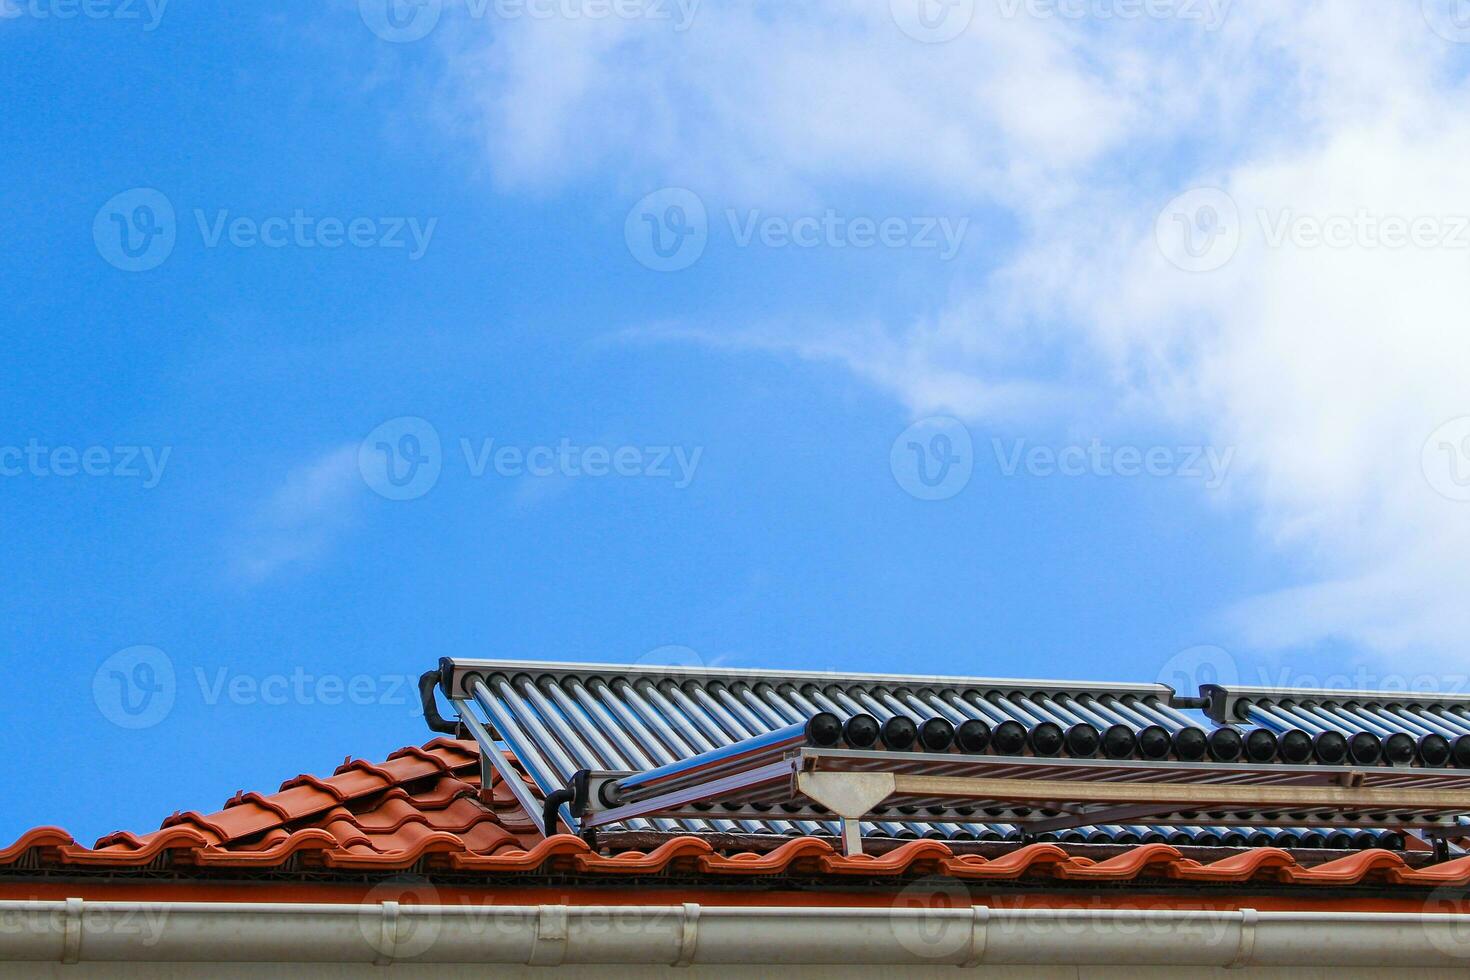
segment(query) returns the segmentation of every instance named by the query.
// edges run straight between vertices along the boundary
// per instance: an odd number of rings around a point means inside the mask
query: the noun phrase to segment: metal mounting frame
[[[450,699],[471,697],[470,680],[496,674],[551,674],[561,677],[650,677],[700,681],[721,680],[748,682],[881,685],[911,687],[973,688],[1020,693],[1053,693],[1172,698],[1177,692],[1163,684],[1027,679],[1005,679],[959,676],[846,673],[820,671],[736,669],[732,668],[578,663],[530,660],[485,660],[461,658],[441,659],[442,688]]]
[[[1470,708],[1470,693],[1463,694],[1409,691],[1378,691],[1320,688],[1283,688],[1267,686],[1223,685],[1208,684],[1201,687],[1205,714],[1215,723],[1223,725],[1241,724],[1243,719],[1236,714],[1236,706],[1242,700],[1271,702],[1287,700],[1298,702],[1307,701],[1360,704],[1369,707],[1389,705],[1416,706],[1420,708]]]
[[[889,752],[805,747],[745,770],[712,775],[695,771],[686,779],[665,781],[649,796],[608,806],[594,792],[582,825],[591,829],[640,817],[781,816],[838,823],[846,850],[860,852],[859,821],[886,819],[897,806],[905,823],[957,823],[973,821],[975,807],[1000,807],[998,816],[1033,833],[1147,818],[1150,824],[1165,825],[1378,827],[1452,832],[1470,809],[1470,771],[1339,766],[1014,757]],[[603,781],[615,783],[619,774],[603,774]]]

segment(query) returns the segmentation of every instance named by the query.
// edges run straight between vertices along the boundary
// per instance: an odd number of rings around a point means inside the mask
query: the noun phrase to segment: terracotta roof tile
[[[1390,882],[1434,887],[1449,886],[1464,887],[1470,884],[1470,856],[1466,856],[1424,869],[1414,870],[1406,868],[1390,868],[1385,875]]]
[[[693,858],[702,858],[711,854],[714,848],[706,841],[693,837],[677,837],[661,845],[652,852],[629,851],[612,856],[602,856],[591,852],[575,856],[575,863],[580,871],[608,874],[639,874],[656,873],[681,866],[688,868],[698,867]]]
[[[1183,859],[1164,869],[1166,876],[1187,880],[1205,882],[1243,882],[1259,877],[1272,878],[1271,870],[1295,865],[1296,861],[1288,852],[1276,848],[1266,847],[1249,850],[1205,865],[1190,859]]]
[[[932,840],[915,840],[907,843],[882,856],[864,855],[847,856],[834,853],[820,859],[820,866],[826,873],[838,875],[889,876],[916,873],[924,874],[936,872],[943,861],[953,857],[953,853],[945,843]]]
[[[153,834],[114,833],[85,848],[57,827],[37,827],[0,852],[0,872],[23,872],[51,866],[105,869],[183,867],[270,870],[289,867],[394,872],[428,863],[454,872],[502,875],[571,874],[616,878],[637,875],[724,881],[776,876],[828,877],[834,880],[939,875],[976,882],[1030,880],[1084,883],[1147,881],[1217,887],[1250,883],[1273,886],[1390,886],[1428,888],[1470,885],[1470,856],[1413,869],[1399,853],[1368,849],[1310,867],[1280,848],[1257,848],[1202,863],[1165,844],[1140,845],[1099,861],[1076,855],[1052,843],[1032,843],[993,857],[955,853],[945,841],[913,840],[882,854],[849,857],[837,852],[833,838],[797,837],[764,852],[722,853],[706,838],[680,835],[614,854],[595,853],[582,839],[562,834],[545,840],[498,775],[483,784],[476,745],[443,738],[396,752],[381,764],[349,759],[329,777],[301,775],[283,783],[277,793],[239,792],[216,813],[175,812]]]
[[[791,840],[766,853],[744,853],[728,856],[711,853],[701,858],[698,863],[699,870],[706,873],[724,875],[764,875],[785,873],[795,870],[820,870],[820,860],[835,853],[833,846],[827,841],[819,838],[803,837]]]
[[[1048,843],[1037,843],[1023,846],[999,858],[987,859],[978,855],[967,855],[950,859],[945,865],[947,872],[956,877],[973,879],[1014,880],[1026,876],[1051,876],[1054,868],[1084,859],[1071,858],[1059,845]]]
[[[26,833],[18,840],[8,847],[0,849],[0,866],[17,863],[33,852],[44,849],[52,849],[74,845],[75,841],[69,834],[59,828],[51,827],[37,827]]]
[[[204,848],[193,855],[196,864],[213,867],[280,867],[296,855],[305,852],[325,852],[343,846],[336,836],[326,830],[308,829],[293,833],[277,832],[268,835],[270,839],[259,846],[234,849]]]
[[[1056,873],[1059,878],[1066,878],[1114,881],[1133,880],[1152,872],[1157,873],[1175,865],[1182,859],[1178,850],[1168,844],[1154,843],[1139,845],[1119,855],[1100,862],[1079,866],[1076,861],[1064,863],[1058,867]]]
[[[1405,863],[1402,857],[1395,853],[1383,850],[1372,849],[1357,852],[1312,868],[1303,868],[1294,864],[1281,866],[1275,873],[1283,880],[1295,883],[1317,885],[1356,885],[1370,878],[1387,880],[1386,871],[1404,869]]]
[[[564,858],[592,853],[590,847],[580,838],[568,835],[559,835],[540,840],[528,850],[520,847],[506,847],[489,854],[479,854],[466,851],[449,855],[450,864],[454,869],[507,873],[519,873],[539,871],[544,866]],[[562,861],[569,866],[573,862]]]

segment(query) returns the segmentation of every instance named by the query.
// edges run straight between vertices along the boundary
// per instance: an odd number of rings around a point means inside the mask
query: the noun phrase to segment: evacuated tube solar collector
[[[940,773],[937,756],[980,756],[956,765],[974,767],[990,756],[1052,780],[1087,771],[1068,766],[1162,763],[1209,778],[1211,766],[1248,774],[1251,766],[1358,767],[1366,771],[1470,768],[1470,718],[1461,707],[1381,706],[1361,698],[1337,701],[1313,696],[1249,706],[1239,722],[1207,732],[1173,707],[1167,688],[1079,685],[936,678],[813,675],[502,662],[448,661],[439,671],[445,692],[462,713],[481,705],[488,714],[466,728],[480,740],[487,761],[518,782],[523,767],[544,794],[560,792],[581,768],[617,769],[617,796],[643,798],[681,781],[686,783],[796,754],[873,753],[875,771]],[[869,830],[895,836],[991,839],[1015,833],[1012,825],[975,823],[979,819],[1043,822],[1059,815],[1050,803],[977,803],[962,810],[920,799],[882,807],[887,816],[869,819]],[[808,812],[772,791],[750,801],[740,821],[744,829],[799,833],[816,830]],[[1149,827],[1120,826],[1117,818],[1080,834],[1118,841],[1155,834]],[[1210,827],[1179,830],[1197,840],[1252,839],[1263,830]],[[1311,806],[1280,806],[1275,814],[1244,814],[1243,819],[1316,820]],[[1237,819],[1236,806],[1204,806],[1196,821]],[[660,828],[694,824],[677,814],[655,818]],[[761,813],[797,815],[789,822],[763,819]],[[1360,827],[1341,828],[1356,842],[1365,831]],[[1177,817],[1163,812],[1157,819],[1173,824]]]

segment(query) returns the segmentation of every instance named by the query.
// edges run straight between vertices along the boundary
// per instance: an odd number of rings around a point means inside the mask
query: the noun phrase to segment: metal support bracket
[[[796,777],[798,791],[842,818],[842,838],[844,853],[850,856],[863,853],[859,819],[895,792],[896,780],[894,773],[870,772],[799,772]]]
[[[530,792],[520,773],[497,744],[489,729],[481,723],[457,701],[456,706],[461,710],[461,717],[479,745],[482,759],[482,785],[488,788],[490,784],[490,771],[493,767],[527,814],[532,816],[541,812],[542,803]]]

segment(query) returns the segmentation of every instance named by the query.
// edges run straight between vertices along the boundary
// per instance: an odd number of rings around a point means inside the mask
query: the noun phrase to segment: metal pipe
[[[574,726],[568,725],[556,725],[557,732],[567,752],[573,759],[576,769],[587,768],[599,768],[602,764],[600,757],[581,739]],[[524,675],[518,678],[521,695],[533,705],[540,717],[551,721],[566,720],[536,686],[532,678]]]
[[[1081,721],[1091,724],[1100,731],[1104,731],[1112,725],[1127,721],[1115,712],[1103,710],[1096,710],[1102,707],[1095,702],[1088,704],[1084,698],[1073,699],[1065,695],[1057,695],[1052,701],[1056,704],[1064,706]]]
[[[570,723],[557,726],[567,751],[573,757],[578,768],[594,769],[603,767],[609,764],[606,758],[582,739],[576,721],[578,714],[574,711],[570,716],[552,703],[528,675],[521,675],[518,679],[521,694],[529,700],[543,719],[558,720]],[[554,827],[556,819],[552,815],[559,807],[573,800],[573,794],[562,787],[547,793],[543,821],[545,827]],[[639,820],[637,826],[648,827],[647,821]],[[554,798],[556,806],[551,805]],[[630,827],[636,826],[630,822]]]
[[[615,703],[623,706],[621,714],[627,716],[639,715],[646,720],[658,737],[650,739],[649,746],[652,753],[663,761],[664,765],[676,764],[693,753],[690,744],[674,731],[658,712],[654,711],[625,678],[616,678],[606,689],[609,693],[622,696]],[[743,821],[725,826],[740,826],[748,832],[759,832],[759,824]],[[642,729],[646,734],[649,729]]]
[[[715,748],[717,743],[711,741],[683,712],[676,710],[660,690],[648,678],[641,678],[632,686],[658,714],[660,718],[665,719],[685,742],[697,751]]]
[[[1158,713],[1178,727],[1183,727],[1193,724],[1192,720],[1181,712],[1166,703],[1157,694],[1146,694],[1140,699],[1143,704]],[[1124,697],[1137,697],[1131,694]]]
[[[732,769],[756,765],[793,748],[808,745],[831,747],[839,741],[842,724],[834,714],[822,713],[807,721],[723,746],[619,780],[617,785],[624,801],[632,801],[641,794],[666,791],[666,785],[677,779],[684,782],[690,782]]]
[[[489,717],[492,723],[517,759],[537,783],[544,794],[560,788],[573,770],[569,769],[566,777],[540,764],[541,754],[532,751],[532,742],[516,721],[502,706],[484,681],[475,681],[470,684],[470,691],[476,702]]]
[[[470,690],[475,701],[487,715],[515,757],[531,776],[544,796],[562,788],[570,777],[570,772],[564,776],[560,775],[541,764],[542,756],[533,751],[531,742],[512,716],[504,709],[497,698],[483,681],[477,680],[470,684]],[[571,826],[574,822],[569,810],[564,807],[562,811],[563,819]],[[535,814],[533,808],[528,814]]]
[[[704,734],[711,746],[726,744],[731,741],[738,740],[738,736],[734,734],[734,729],[725,727],[718,718],[691,699],[679,685],[670,680],[663,683],[661,689],[667,699],[687,715]],[[814,709],[811,714],[818,713]]]
[[[431,731],[452,735],[458,732],[458,723],[444,718],[439,711],[435,692],[441,682],[442,676],[438,669],[428,671],[421,675],[418,684],[422,710],[426,723]]]
[[[1172,731],[1176,731],[1191,727],[1196,727],[1196,723],[1175,711],[1162,709],[1157,703],[1156,699],[1151,701],[1134,697],[1130,695],[1125,695],[1119,699],[1121,703],[1126,704],[1149,717],[1156,723],[1160,724]]]
[[[1106,708],[1118,717],[1119,721],[1129,724],[1136,728],[1141,728],[1151,725],[1158,725],[1171,734],[1177,726],[1161,724],[1159,719],[1151,717],[1139,711],[1122,700],[1111,697],[1106,697],[1101,699],[1079,698],[1079,701],[1091,702],[1101,708]]]
[[[767,733],[765,727],[722,686],[714,684],[694,688],[695,698],[712,709],[721,709],[722,719],[730,725],[732,733],[738,739],[743,740]],[[785,834],[796,828],[790,821],[772,820],[769,825],[777,832]],[[711,697],[706,688],[714,691],[719,698]]]
[[[768,730],[770,726],[756,715],[752,710],[735,697],[725,685],[711,682],[704,687],[739,720],[751,735]]]
[[[608,735],[634,759],[638,761],[636,768],[649,768],[675,760],[644,726],[640,719],[614,693],[601,678],[591,678],[585,686],[574,677],[569,683],[572,693],[594,710]],[[716,820],[711,822],[715,828],[728,831],[741,825],[728,821]],[[698,827],[710,826],[701,821],[693,821],[692,825]]]
[[[543,678],[544,691],[559,707],[563,716],[576,726],[590,746],[596,749],[598,755],[602,760],[601,768],[617,770],[636,769],[601,732],[588,712],[580,707],[566,690],[549,678]],[[655,827],[667,831],[675,830],[680,825],[671,820],[649,821],[643,818],[636,818],[628,822],[629,829],[644,830]]]

